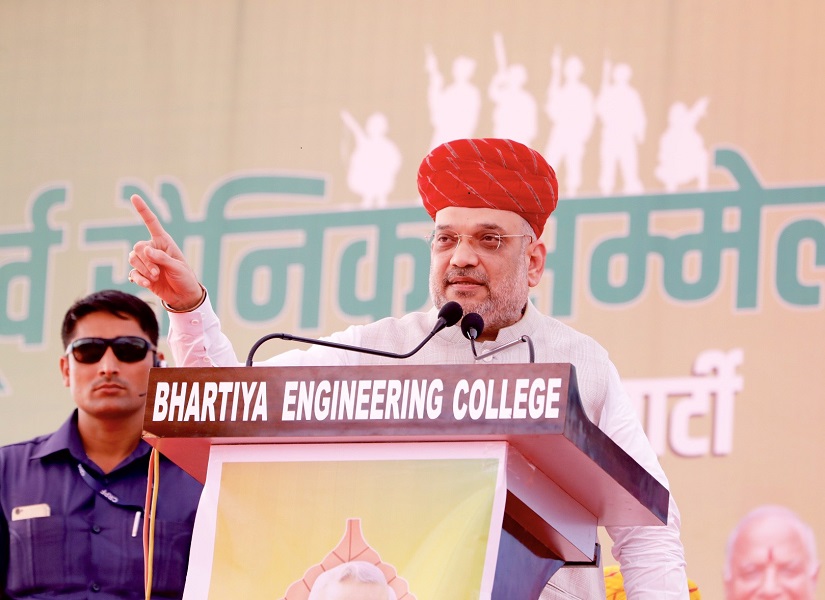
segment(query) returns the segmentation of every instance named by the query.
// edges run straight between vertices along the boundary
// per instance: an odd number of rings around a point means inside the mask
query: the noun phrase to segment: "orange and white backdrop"
[[[440,140],[471,136],[511,137],[539,149],[558,170],[562,200],[544,235],[550,251],[546,277],[533,296],[539,307],[602,342],[617,365],[680,502],[690,575],[709,598],[719,598],[726,536],[740,516],[759,504],[774,503],[792,507],[825,540],[818,458],[824,454],[825,298],[825,112],[820,109],[825,85],[825,5],[817,0],[754,3],[746,0],[489,2],[288,2],[276,1],[128,2],[5,0],[0,12],[0,443],[15,442],[55,428],[73,406],[57,372],[61,315],[75,299],[95,289],[114,287],[139,293],[126,279],[128,250],[144,233],[127,200],[133,192],[144,194],[192,259],[242,357],[260,335],[278,330],[317,337],[350,324],[427,307],[428,220],[418,202],[414,176],[421,158]]]

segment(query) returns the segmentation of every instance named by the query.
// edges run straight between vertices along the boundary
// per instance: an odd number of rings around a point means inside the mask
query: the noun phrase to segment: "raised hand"
[[[150,240],[136,242],[129,256],[129,264],[133,267],[129,274],[130,281],[151,291],[171,309],[186,310],[197,306],[202,300],[205,292],[196,274],[175,242],[163,227],[157,217],[139,195],[132,195],[131,201],[147,228],[150,235]]]

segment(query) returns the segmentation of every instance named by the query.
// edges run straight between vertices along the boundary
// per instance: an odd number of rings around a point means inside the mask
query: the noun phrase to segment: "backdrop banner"
[[[469,136],[514,138],[541,151],[558,172],[561,200],[544,233],[549,252],[546,273],[532,297],[539,308],[598,340],[610,352],[665,469],[681,512],[689,574],[707,598],[722,598],[727,535],[743,515],[763,503],[785,505],[811,525],[822,545],[825,522],[816,459],[824,455],[825,385],[825,163],[823,159],[825,75],[825,4],[816,0],[756,3],[745,0],[670,2],[650,0],[523,2],[291,2],[264,0],[204,0],[198,3],[7,0],[0,7],[0,443],[11,443],[56,429],[74,406],[57,370],[62,315],[74,300],[98,288],[116,288],[139,294],[156,306],[165,331],[168,321],[158,302],[127,281],[129,250],[147,234],[127,198],[141,193],[190,258],[242,360],[256,339],[271,331],[318,337],[356,323],[428,308],[429,220],[417,195],[415,175],[422,157],[440,141]],[[273,340],[257,352],[262,357],[296,345]],[[346,524],[340,519],[323,530],[338,540]],[[604,562],[614,562],[605,538]]]

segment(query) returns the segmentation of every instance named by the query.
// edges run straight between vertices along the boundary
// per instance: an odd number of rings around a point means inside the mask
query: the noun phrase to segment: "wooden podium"
[[[248,447],[294,445],[354,444],[378,457],[394,446],[423,448],[435,442],[448,449],[481,443],[503,448],[502,474],[504,485],[497,486],[491,504],[492,526],[479,596],[499,600],[536,600],[547,581],[563,565],[599,566],[597,526],[661,525],[667,521],[669,492],[589,420],[581,406],[574,368],[571,364],[451,365],[408,365],[402,362],[391,366],[317,367],[156,368],[151,371],[144,425],[146,441],[209,487],[210,452],[218,446]]]

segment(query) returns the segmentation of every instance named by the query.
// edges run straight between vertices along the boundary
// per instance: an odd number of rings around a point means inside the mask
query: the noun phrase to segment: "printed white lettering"
[[[716,350],[707,350],[699,354],[693,366],[694,376],[652,379],[624,380],[623,384],[643,423],[646,434],[658,456],[664,456],[668,445],[676,455],[687,457],[698,457],[708,455],[723,456],[732,453],[735,395],[743,390],[743,378],[736,370],[743,364],[744,356],[742,348],[736,348],[727,352]],[[710,435],[696,435],[690,424],[710,419]]]
[[[153,415],[153,421],[161,421],[166,418],[168,411],[168,400],[170,393],[170,387],[168,382],[158,382],[155,392]]]

